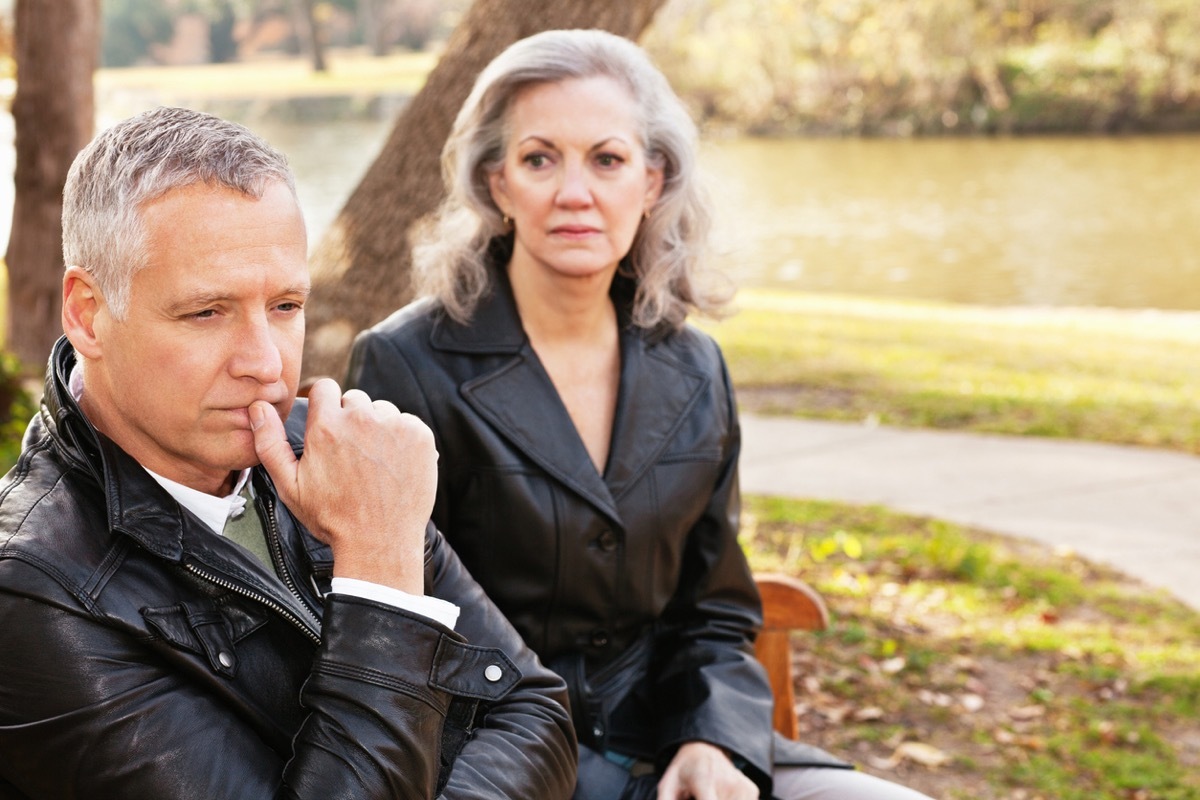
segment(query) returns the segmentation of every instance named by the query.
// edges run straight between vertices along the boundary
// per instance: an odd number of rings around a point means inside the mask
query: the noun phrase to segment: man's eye
[[[215,309],[206,309],[193,313],[189,316],[196,319],[206,319],[214,317],[217,313]]]

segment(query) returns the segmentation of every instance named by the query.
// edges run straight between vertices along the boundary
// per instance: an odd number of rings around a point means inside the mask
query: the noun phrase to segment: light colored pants
[[[779,767],[773,772],[774,784],[773,795],[781,800],[930,800],[926,795],[888,781],[854,770],[826,768]]]
[[[783,766],[775,769],[773,795],[780,800],[931,800],[927,796],[897,784],[855,770],[830,768],[788,767]],[[628,771],[586,747],[580,746],[579,780],[572,800],[615,800],[621,797],[630,776]],[[649,780],[651,787],[657,780],[649,775],[638,780]],[[646,796],[653,797],[652,788]]]

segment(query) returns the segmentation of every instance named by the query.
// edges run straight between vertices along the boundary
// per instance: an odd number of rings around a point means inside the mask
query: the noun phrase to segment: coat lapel
[[[644,473],[661,457],[710,379],[706,375],[677,361],[664,344],[652,344],[635,329],[626,328],[622,333],[622,372],[606,477],[607,483],[613,495],[618,498],[643,477]]]
[[[622,313],[620,386],[607,467],[603,477],[597,472],[560,397],[525,336],[503,271],[498,269],[491,294],[478,305],[473,324],[464,327],[443,316],[431,336],[434,349],[482,355],[511,354],[500,365],[461,384],[460,393],[468,404],[522,453],[556,479],[594,505],[616,523],[621,523],[615,500],[636,483],[665,450],[709,380],[703,372],[680,363],[661,340],[657,344],[630,325]]]
[[[612,495],[594,466],[556,390],[525,336],[503,270],[497,270],[493,292],[478,305],[472,325],[462,326],[443,316],[431,334],[434,349],[481,355],[512,355],[497,367],[481,373],[460,385],[460,393],[466,402],[516,448],[561,483],[587,500],[616,522],[620,522]]]

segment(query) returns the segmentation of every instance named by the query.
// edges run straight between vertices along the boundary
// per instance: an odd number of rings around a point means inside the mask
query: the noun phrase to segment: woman
[[[722,300],[698,286],[695,276],[709,220],[695,181],[695,127],[664,79],[636,44],[599,31],[550,31],[518,42],[485,68],[459,115],[442,157],[450,196],[413,257],[424,297],[358,338],[352,356],[348,383],[424,418],[437,437],[440,460],[436,522],[468,567],[543,660],[567,678],[582,752],[577,797],[654,797],[667,798],[916,798],[920,795],[853,771],[826,753],[772,736],[771,694],[751,647],[762,613],[750,572],[737,542],[739,431],[730,379],[715,342],[684,323],[689,311],[717,312]]]

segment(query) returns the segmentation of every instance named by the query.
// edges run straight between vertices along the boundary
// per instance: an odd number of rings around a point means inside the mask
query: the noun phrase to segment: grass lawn
[[[1198,800],[1200,791],[1200,617],[1175,600],[1070,554],[937,521],[830,503],[749,498],[742,539],[755,569],[799,575],[821,591],[831,609],[831,628],[822,634],[796,634],[794,643],[798,665],[797,705],[803,738],[854,760],[863,770],[893,779],[947,800]]]
[[[396,93],[416,93],[437,61],[437,54],[400,52],[376,58],[359,52],[334,49],[328,53],[328,70],[324,73],[314,73],[307,60],[295,58],[264,59],[246,63],[210,64],[190,66],[109,68],[97,71],[95,82],[100,97],[124,91],[147,92],[169,98],[184,99],[207,97],[227,99],[246,98],[254,99],[330,95],[362,95]]]
[[[1080,439],[1161,447],[1197,453],[1200,443],[1200,313],[1083,310],[1000,309],[748,289],[737,294],[738,314],[718,323],[704,323],[724,348],[743,408],[760,412],[848,420],[872,419],[887,424]]]

